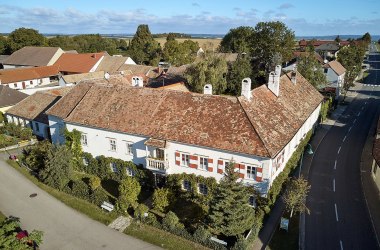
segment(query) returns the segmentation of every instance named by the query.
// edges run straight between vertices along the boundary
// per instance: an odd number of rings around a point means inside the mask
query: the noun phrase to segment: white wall
[[[16,124],[16,125],[25,126],[31,127],[34,135],[42,137],[46,139],[48,138],[48,132],[47,134],[48,125],[46,124],[35,121],[31,121],[27,119],[15,116],[8,114],[6,114],[6,117],[8,122]],[[38,125],[38,131],[37,128],[37,123]],[[32,126],[31,124],[32,122]]]
[[[131,64],[129,65],[133,64],[131,65],[136,65],[136,64],[132,58],[128,57],[125,63],[123,64]]]
[[[95,72],[95,71],[98,67],[102,60],[103,60],[104,56],[102,56],[98,62],[91,68],[89,72]]]
[[[40,79],[33,79],[21,81],[19,81],[11,83],[7,83],[7,87],[8,86],[13,89],[23,90],[23,81],[25,84],[25,89],[35,88],[37,86],[48,84],[50,84],[50,78],[48,77]]]

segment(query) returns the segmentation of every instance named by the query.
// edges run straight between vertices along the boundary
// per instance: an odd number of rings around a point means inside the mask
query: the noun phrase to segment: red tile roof
[[[103,56],[107,55],[107,53],[105,52],[101,52],[99,53],[94,53],[74,54],[68,53],[62,54],[58,60],[56,61],[54,65],[58,66],[58,68],[60,72],[76,73],[88,73]]]
[[[53,65],[54,66],[47,66],[28,68],[22,68],[8,69],[0,70],[0,79],[2,84],[6,84],[36,79],[39,79],[58,75],[58,67]]]
[[[87,92],[79,98],[71,98],[69,94],[48,111],[64,119],[69,123],[79,124],[133,134],[137,134],[158,139],[213,148],[247,154],[273,158],[292,138],[324,98],[298,73],[297,84],[293,84],[290,80],[290,75],[282,75],[281,80],[280,94],[278,98],[264,85],[252,91],[253,99],[249,101],[242,97],[207,95],[166,90],[120,86],[113,86],[94,84],[87,84],[87,87],[78,85],[72,92]],[[76,107],[70,107],[70,112],[65,111],[69,102],[76,102]]]
[[[345,73],[346,71],[346,70],[338,61],[334,60],[335,61],[331,61],[325,65],[325,67],[329,67],[339,76]]]

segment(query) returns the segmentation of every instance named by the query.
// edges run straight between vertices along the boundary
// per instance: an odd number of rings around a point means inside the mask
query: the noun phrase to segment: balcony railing
[[[167,163],[163,160],[156,159],[150,158],[146,158],[146,167],[149,169],[155,170],[157,171],[166,172],[167,167]]]

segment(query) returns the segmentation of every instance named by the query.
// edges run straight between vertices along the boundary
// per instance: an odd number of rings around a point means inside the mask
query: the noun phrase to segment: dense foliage
[[[220,45],[220,52],[241,53],[247,53],[251,52],[252,48],[252,40],[254,32],[254,28],[247,26],[242,26],[237,28],[231,29],[230,30],[223,38]]]
[[[179,66],[192,63],[195,60],[197,51],[198,51],[199,47],[198,43],[194,42],[190,40],[185,40],[184,42],[180,43],[176,40],[175,39],[171,39],[168,37],[163,50],[162,53],[162,57],[164,61],[169,63],[174,66]]]
[[[118,203],[120,208],[125,211],[129,208],[131,207],[133,208],[137,207],[138,203],[137,204],[138,198],[139,193],[140,195],[141,187],[137,179],[129,176],[124,178],[121,182],[119,186],[119,198]]]
[[[6,54],[10,54],[26,46],[45,46],[47,45],[46,40],[46,38],[36,30],[32,29],[24,28],[19,28],[11,32],[7,38],[6,47]]]
[[[326,76],[323,71],[323,69],[321,65],[316,58],[314,54],[314,52],[310,52],[305,55],[301,55],[297,63],[297,69],[300,74],[307,79],[309,83],[313,85],[315,87],[317,87],[326,83],[327,81]]]
[[[231,64],[231,66],[228,71],[227,76],[227,93],[238,96],[241,94],[242,80],[247,77],[251,77],[252,75],[252,69],[248,55],[243,55],[245,56],[239,56],[236,61]]]
[[[309,212],[309,210],[306,206],[306,201],[307,195],[311,187],[308,183],[304,178],[300,177],[301,178],[292,178],[287,186],[287,188],[283,197],[283,200],[285,205],[288,212],[290,212],[290,217],[292,217],[293,213],[293,212],[298,213]]]

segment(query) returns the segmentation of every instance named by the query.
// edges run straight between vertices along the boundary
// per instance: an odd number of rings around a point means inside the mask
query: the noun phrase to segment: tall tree
[[[298,72],[304,77],[315,87],[316,87],[327,82],[325,74],[323,73],[323,69],[321,65],[315,57],[315,52],[310,52],[305,55],[303,55],[298,58],[297,67]]]
[[[184,75],[189,85],[194,92],[202,93],[204,85],[211,84],[213,88],[213,92],[216,94],[220,94],[224,93],[227,88],[226,73],[227,75],[227,63],[225,59],[221,57],[217,57],[213,55],[208,55],[205,59],[195,64],[192,64],[186,71]]]
[[[272,63],[274,62],[273,58],[277,56],[281,56],[282,61],[289,61],[292,57],[292,52],[295,45],[295,39],[294,32],[287,27],[284,23],[277,21],[273,22],[260,22],[255,26],[252,41],[252,56],[254,57],[253,62],[254,73],[259,77],[267,76],[269,72],[274,70]]]
[[[44,167],[39,172],[39,179],[46,184],[59,190],[62,190],[69,181],[71,176],[72,170],[72,160],[71,162],[72,157],[71,152],[64,146],[58,145],[54,145],[47,153],[44,163]]]
[[[248,203],[250,194],[245,186],[241,182],[237,182],[239,177],[235,171],[234,164],[232,161],[225,169],[225,174],[219,185],[217,187],[215,191],[214,196],[210,203],[210,207],[207,221],[211,232],[219,235],[221,234],[227,236],[237,236],[242,234],[251,228],[255,221],[255,215],[254,210]]]
[[[254,31],[252,27],[244,26],[239,27],[234,29],[230,29],[230,30],[223,38],[220,45],[220,51],[222,52],[243,53],[248,53],[251,51],[252,43],[252,38]]]
[[[10,33],[7,39],[8,40],[7,45],[7,53],[11,54],[12,53],[26,46],[44,46],[46,45],[46,41],[45,37],[36,30],[32,29],[24,28],[19,28]]]
[[[293,178],[290,182],[283,197],[283,198],[286,208],[290,213],[290,217],[292,217],[293,213],[293,212],[298,213],[308,212],[309,214],[309,210],[306,206],[306,201],[307,195],[310,189],[310,186],[306,180],[301,177],[299,178]]]
[[[363,40],[367,46],[371,43],[371,36],[369,32],[366,32],[361,38],[362,42]]]
[[[228,71],[227,78],[227,91],[231,94],[236,95],[240,95],[241,91],[241,83],[243,79],[247,77],[251,77],[252,71],[252,70],[249,58],[246,54],[245,56],[240,55],[235,62],[232,63],[231,67]]]
[[[346,70],[346,71],[343,84],[344,94],[343,102],[345,100],[346,94],[349,89],[353,86],[354,86],[354,82],[361,70],[361,65],[365,52],[364,47],[360,46],[356,46],[355,44],[350,44],[352,45],[344,47],[339,51],[338,56],[338,60]]]
[[[139,64],[148,64],[153,65],[158,64],[160,57],[161,52],[161,48],[159,44],[153,37],[149,29],[148,25],[143,24],[138,26],[137,30],[131,42],[128,52],[135,62]]]
[[[121,182],[119,186],[119,195],[120,193],[119,200],[119,205],[124,209],[122,210],[126,210],[130,207],[134,207],[133,208],[137,207],[138,203],[137,202],[141,189],[141,187],[137,179],[133,177],[127,176]]]
[[[184,42],[180,43],[176,40],[174,38],[170,38],[172,39],[167,40],[164,47],[162,56],[165,61],[170,63],[175,66],[179,66],[187,64],[194,62],[198,48],[199,48],[198,43],[194,42],[190,40],[185,40]]]
[[[0,54],[5,54],[6,52],[7,41],[6,37],[5,37],[1,35],[0,36]]]

